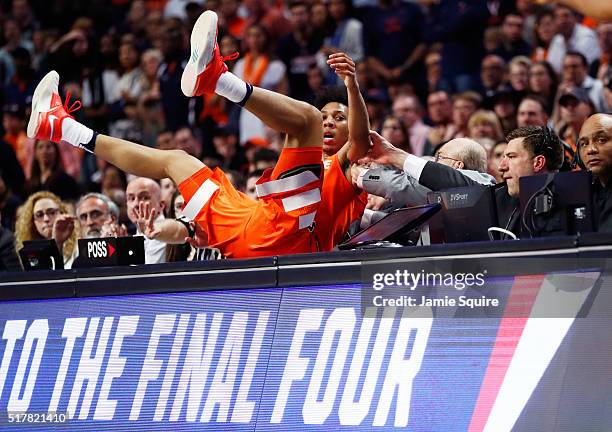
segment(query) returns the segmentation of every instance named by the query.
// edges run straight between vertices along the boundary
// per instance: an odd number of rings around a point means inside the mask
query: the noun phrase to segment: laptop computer
[[[421,231],[418,229],[440,210],[441,206],[437,204],[431,204],[399,209],[395,210],[383,218],[356,234],[347,241],[338,245],[339,250],[348,250],[363,247],[375,242],[384,241],[408,245],[415,244]]]

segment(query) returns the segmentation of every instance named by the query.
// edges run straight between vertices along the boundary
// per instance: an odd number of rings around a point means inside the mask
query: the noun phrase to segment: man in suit
[[[563,161],[563,146],[557,135],[547,127],[527,126],[512,131],[507,137],[508,145],[505,151],[499,167],[505,183],[498,185],[495,193],[500,227],[510,231],[518,236],[520,232],[519,185],[519,177],[558,171]],[[454,187],[469,186],[480,183],[464,173],[450,166],[438,162],[426,161],[394,147],[387,141],[383,139],[376,139],[372,136],[373,146],[368,156],[360,162],[374,162],[385,165],[391,165],[397,169],[401,169],[407,174],[417,180],[419,184],[435,191]]]
[[[369,169],[361,167],[355,183],[362,189],[371,194],[383,197],[395,208],[406,206],[422,205],[427,203],[427,194],[432,190],[420,184],[417,179],[395,167],[383,166]],[[487,173],[487,154],[485,149],[476,141],[466,138],[456,138],[443,145],[436,153],[435,161],[456,169],[474,181],[481,184],[491,186],[495,185],[495,179]],[[375,145],[386,145],[386,140],[375,132],[370,135]]]
[[[579,134],[578,149],[580,157],[580,164],[592,173],[594,177],[594,199],[598,216],[598,232],[612,232],[612,196],[610,184],[612,177],[612,115],[606,114],[594,114],[587,119],[583,125]]]

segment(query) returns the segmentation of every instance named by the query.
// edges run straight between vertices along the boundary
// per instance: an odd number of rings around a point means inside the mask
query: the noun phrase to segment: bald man
[[[361,170],[356,183],[368,193],[386,198],[395,207],[421,205],[427,203],[427,194],[432,190],[419,183],[419,178],[408,171],[404,171],[404,163],[409,154],[400,150],[404,157],[398,157],[393,164],[393,169],[389,166]],[[466,138],[456,138],[443,145],[436,154],[435,161],[459,171],[476,183],[487,185],[495,185],[495,179],[487,173],[487,154],[485,149],[476,141]],[[371,137],[375,146],[386,146],[391,144],[375,132]]]
[[[164,204],[161,198],[161,189],[159,184],[150,178],[138,177],[130,182],[126,189],[127,211],[128,217],[132,223],[137,224],[138,218],[137,213],[141,203],[148,205],[151,210],[155,210],[157,215],[156,223],[164,219],[163,212]],[[153,264],[165,262],[165,257],[166,243],[158,240],[145,237],[145,264]],[[143,235],[138,230],[137,235]]]
[[[598,215],[598,232],[612,232],[612,196],[610,184],[612,177],[612,115],[606,114],[594,114],[585,121],[580,131],[578,145],[579,154],[583,165],[593,174],[595,180],[594,185],[594,199]]]

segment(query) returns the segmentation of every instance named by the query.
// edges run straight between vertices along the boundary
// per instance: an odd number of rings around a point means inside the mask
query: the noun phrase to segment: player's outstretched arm
[[[338,158],[339,162],[342,167],[348,167],[349,163],[357,162],[358,159],[364,157],[369,150],[370,144],[369,129],[370,131],[369,119],[365,102],[360,92],[359,86],[356,78],[355,65],[352,59],[344,53],[337,53],[329,56],[328,63],[338,76],[341,77],[347,89],[348,97],[348,122],[349,136],[347,144],[338,152]],[[350,170],[345,169],[348,178],[350,178]]]

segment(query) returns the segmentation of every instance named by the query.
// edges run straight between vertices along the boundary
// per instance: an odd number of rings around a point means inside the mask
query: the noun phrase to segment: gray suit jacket
[[[397,170],[388,166],[384,166],[367,170],[363,177],[363,189],[369,193],[386,198],[394,207],[413,206],[418,205],[427,204],[427,194],[433,190],[419,183],[419,179],[414,178],[405,172]],[[495,183],[495,178],[488,174],[470,170],[456,170],[475,183],[493,186]],[[461,186],[449,184],[445,187]]]

